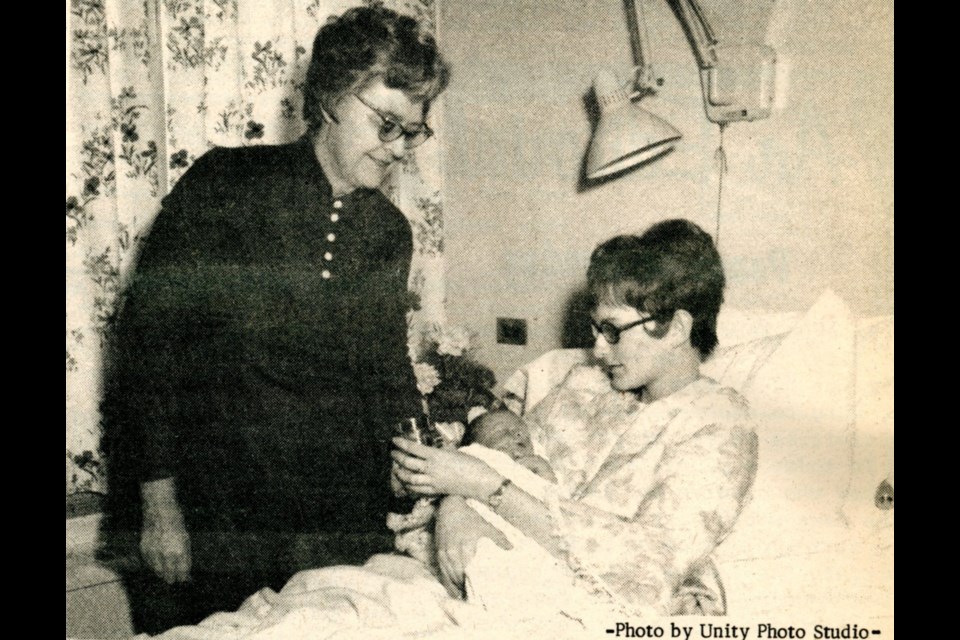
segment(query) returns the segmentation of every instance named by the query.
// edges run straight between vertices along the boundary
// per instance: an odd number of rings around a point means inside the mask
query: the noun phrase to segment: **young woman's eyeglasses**
[[[591,319],[591,325],[593,330],[594,338],[602,334],[605,341],[610,345],[614,345],[618,343],[623,332],[638,326],[664,319],[670,315],[669,313],[659,313],[659,314],[635,321],[622,326],[618,326],[606,320],[597,323]]]
[[[360,102],[374,112],[382,121],[378,131],[378,138],[385,143],[393,142],[403,136],[405,148],[410,149],[420,145],[432,136],[434,132],[426,123],[420,123],[407,127],[367,102],[357,94],[351,94]]]

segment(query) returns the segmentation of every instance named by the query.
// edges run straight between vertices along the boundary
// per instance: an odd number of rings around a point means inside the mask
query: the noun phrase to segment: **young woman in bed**
[[[537,455],[545,457],[557,478],[556,484],[520,482],[522,473],[497,458],[429,448],[406,440],[394,439],[394,473],[407,490],[424,495],[444,495],[435,524],[439,564],[448,587],[464,585],[465,571],[484,536],[507,548],[501,526],[479,514],[489,510],[559,561],[587,590],[628,613],[652,615],[725,613],[722,589],[711,561],[712,553],[735,524],[754,478],[757,459],[757,439],[742,396],[699,374],[699,364],[717,346],[716,319],[722,302],[725,280],[719,256],[710,236],[689,221],[673,220],[656,224],[641,236],[620,236],[603,243],[593,253],[588,272],[597,367],[577,366],[525,419]]]

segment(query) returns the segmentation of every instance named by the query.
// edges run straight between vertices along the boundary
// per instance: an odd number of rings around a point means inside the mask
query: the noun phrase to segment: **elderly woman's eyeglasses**
[[[605,341],[610,345],[614,345],[618,343],[623,332],[638,326],[663,319],[670,314],[659,314],[632,322],[622,326],[618,326],[606,320],[597,323],[591,319],[591,324],[594,336],[603,335]]]
[[[434,133],[426,123],[419,123],[413,126],[407,127],[367,102],[357,94],[351,94],[360,102],[374,112],[382,121],[378,131],[378,138],[385,143],[393,142],[403,136],[405,148],[410,149],[418,146],[431,137]]]

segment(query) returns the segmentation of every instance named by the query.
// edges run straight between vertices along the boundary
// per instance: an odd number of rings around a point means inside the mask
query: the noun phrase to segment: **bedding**
[[[506,619],[511,625],[496,633],[501,637],[529,638],[534,629],[551,628],[551,637],[578,638],[588,629],[599,629],[621,611],[586,588],[566,564],[557,559],[483,505],[471,499],[467,503],[506,535],[512,546],[505,551],[487,539],[481,540],[474,558],[466,569],[466,601],[450,598],[425,564],[411,557],[386,553],[374,556],[362,567],[339,566],[300,572],[289,581],[279,593],[265,588],[247,599],[237,612],[217,613],[196,626],[175,628],[159,636],[163,640],[287,640],[362,637],[419,638],[460,638],[487,637],[492,627],[501,627]],[[544,481],[502,453],[472,444],[463,450],[484,460],[532,494],[544,499],[549,489]]]
[[[512,547],[505,550],[483,539],[465,573],[466,603],[451,599],[423,562],[396,556],[375,556],[363,567],[332,567],[298,573],[278,594],[266,588],[253,596],[236,612],[216,614],[195,627],[175,628],[159,637],[165,640],[252,640],[340,637],[349,630],[390,628],[395,637],[426,637],[485,620],[487,625],[509,619],[512,628],[549,628],[553,637],[601,634],[613,621],[682,613],[710,614],[723,612],[722,590],[713,580],[712,553],[739,515],[755,472],[756,441],[741,397],[708,379],[696,380],[671,396],[645,404],[634,395],[611,390],[603,372],[595,367],[576,367],[536,408],[529,421],[535,451],[548,460],[557,477],[557,484],[546,482],[504,454],[476,445],[464,448],[549,506],[556,531],[565,552],[560,560],[477,501],[466,502],[506,536]]]

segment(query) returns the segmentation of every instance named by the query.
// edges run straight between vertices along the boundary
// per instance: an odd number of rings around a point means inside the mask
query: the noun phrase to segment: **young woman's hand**
[[[395,474],[408,492],[424,496],[443,495],[453,495],[485,501],[503,483],[503,477],[488,465],[474,457],[460,452],[429,447],[398,436],[392,440],[396,448],[390,452],[396,466]]]
[[[512,547],[501,532],[491,525],[465,503],[463,497],[451,496],[443,499],[436,514],[435,537],[438,563],[441,575],[441,582],[452,597],[463,597],[464,579],[466,567],[474,556],[479,539],[485,537],[490,539],[505,550]]]

